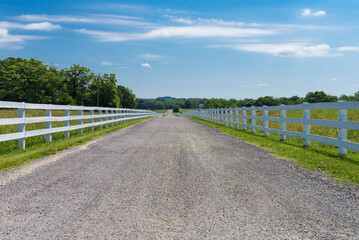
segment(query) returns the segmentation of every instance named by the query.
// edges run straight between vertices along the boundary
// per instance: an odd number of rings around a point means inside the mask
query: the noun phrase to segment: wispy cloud
[[[140,55],[140,57],[148,59],[157,59],[162,58],[165,56],[151,54],[148,53]]]
[[[337,79],[333,77],[328,79],[331,81],[336,81]]]
[[[260,83],[255,85],[257,87],[265,87],[270,85],[266,83]]]
[[[104,66],[112,66],[117,65],[119,64],[109,61],[105,61],[101,62],[101,65]]]
[[[116,42],[132,40],[157,39],[160,38],[173,38],[177,37],[184,38],[200,38],[211,37],[234,38],[242,38],[276,34],[276,32],[272,30],[267,30],[255,28],[238,28],[222,27],[200,26],[191,26],[187,27],[166,27],[160,28],[143,33],[127,33],[107,32],[82,29],[76,31],[86,34],[92,35],[101,41],[110,42]]]
[[[147,68],[151,68],[151,65],[148,63],[142,63],[141,66]]]
[[[151,26],[156,24],[145,22],[139,19],[142,18],[136,17],[123,15],[103,14],[92,14],[84,16],[52,15],[47,15],[44,14],[40,15],[21,15],[14,18],[22,21],[48,21],[52,22],[73,23],[82,23],[105,24],[118,25],[135,26]]]
[[[23,48],[23,44],[25,40],[32,40],[39,39],[43,39],[44,37],[33,36],[27,35],[13,35],[9,34],[7,29],[3,28],[0,28],[0,48],[20,49]]]
[[[303,10],[301,15],[304,16],[322,16],[326,15],[326,11],[321,10],[313,12],[311,9],[305,9]]]
[[[359,47],[349,46],[344,46],[342,47],[335,48],[339,51],[348,51],[359,52]]]
[[[287,43],[283,44],[248,44],[226,45],[221,46],[228,47],[238,50],[249,52],[253,52],[269,54],[276,56],[289,57],[325,57],[342,56],[342,54],[337,52],[327,44],[311,45],[300,43]],[[217,46],[211,46],[214,47],[220,47],[221,45]]]
[[[13,28],[17,29],[30,30],[40,30],[49,31],[61,29],[61,26],[56,24],[53,24],[49,22],[32,23],[28,24],[23,24],[11,22],[0,22],[0,27],[8,29]]]

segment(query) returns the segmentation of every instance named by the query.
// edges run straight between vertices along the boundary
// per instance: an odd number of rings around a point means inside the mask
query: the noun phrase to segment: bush
[[[178,105],[175,105],[173,109],[174,114],[175,113],[179,113],[180,109]]]

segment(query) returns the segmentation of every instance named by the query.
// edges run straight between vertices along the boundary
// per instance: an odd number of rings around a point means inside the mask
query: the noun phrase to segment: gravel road
[[[0,174],[0,239],[359,239],[359,190],[352,186],[337,183],[321,174],[303,169],[290,162],[272,157],[269,152],[243,142],[209,127],[185,118],[176,118],[171,113],[166,117],[160,117],[141,122],[103,137],[97,141],[82,147],[69,150],[58,157],[54,156],[38,160],[27,166]]]

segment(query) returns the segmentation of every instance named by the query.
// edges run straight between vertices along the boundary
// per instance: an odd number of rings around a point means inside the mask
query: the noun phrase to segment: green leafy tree
[[[173,112],[175,113],[179,113],[180,109],[181,108],[177,105],[176,104],[173,108]]]
[[[315,92],[308,92],[304,100],[309,103],[329,102],[334,102],[338,99],[336,97],[329,95],[322,91],[317,91]]]
[[[120,106],[124,108],[135,108],[136,106],[136,97],[132,90],[126,87],[119,85],[118,84],[117,89],[118,95],[120,99]]]

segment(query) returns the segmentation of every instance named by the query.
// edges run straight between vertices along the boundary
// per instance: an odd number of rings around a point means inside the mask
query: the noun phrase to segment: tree
[[[307,102],[311,103],[328,102],[334,102],[338,99],[336,97],[328,95],[322,91],[317,91],[315,92],[308,92],[304,100]]]
[[[135,108],[136,106],[136,97],[132,90],[126,87],[119,85],[118,84],[117,89],[118,95],[120,99],[120,106],[124,108]]]
[[[88,91],[89,83],[94,81],[95,77],[95,75],[90,69],[80,65],[74,64],[69,69],[67,68],[61,70],[61,75],[64,79],[64,84],[65,84],[70,96],[75,100],[76,105],[85,105],[87,101],[89,96],[87,96]]]
[[[274,106],[279,104],[279,101],[271,96],[264,96],[266,97],[261,97],[255,100],[254,103],[255,106],[264,106],[262,105],[270,106]]]
[[[173,108],[173,112],[175,113],[179,113],[180,109],[178,105],[175,105]]]
[[[120,98],[118,95],[116,83],[117,82],[115,74],[105,74],[98,79],[98,78],[90,83],[88,88],[89,90],[88,96],[86,101],[86,105],[92,106],[96,106],[97,104],[98,85],[100,82],[99,93],[99,105],[102,107],[112,107],[116,108],[120,107]]]

